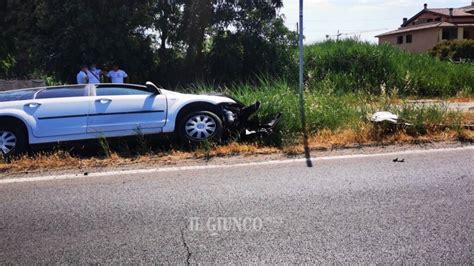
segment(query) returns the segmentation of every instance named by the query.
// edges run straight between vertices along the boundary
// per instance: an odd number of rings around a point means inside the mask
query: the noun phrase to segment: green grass
[[[310,134],[314,134],[321,130],[329,130],[335,132],[342,130],[350,129],[356,132],[369,125],[369,116],[378,111],[390,111],[399,115],[414,125],[408,133],[415,135],[424,135],[430,130],[444,130],[448,128],[455,129],[459,127],[461,119],[461,113],[451,111],[445,106],[416,106],[402,102],[398,104],[393,104],[393,98],[385,95],[377,95],[364,92],[356,92],[336,93],[320,88],[308,87],[305,92],[306,104],[307,126]],[[230,94],[245,103],[250,104],[258,100],[263,104],[259,114],[261,120],[270,119],[276,113],[280,112],[284,114],[281,122],[270,142],[278,145],[291,144],[300,139],[302,129],[300,124],[298,94],[295,84],[283,80],[273,81],[262,79],[259,84],[253,85],[242,84],[223,88],[220,91]],[[201,85],[193,88],[193,92],[208,92],[214,89]]]
[[[362,92],[376,94],[386,93],[391,94],[425,96],[454,96],[461,91],[467,91],[472,95],[474,87],[474,67],[469,64],[462,64],[446,61],[442,61],[427,54],[412,54],[388,45],[378,45],[350,40],[338,41],[329,41],[307,46],[305,52],[305,57],[307,73],[307,81],[310,87],[317,88],[322,86],[328,88],[337,93],[356,92]]]
[[[460,128],[461,114],[450,111],[444,106],[419,107],[404,103],[392,104],[394,99],[461,96],[470,97],[474,94],[474,67],[469,64],[460,64],[440,60],[427,54],[417,54],[409,53],[388,45],[378,45],[351,40],[331,41],[306,46],[305,51],[306,73],[305,88],[307,123],[309,133],[314,134],[322,129],[334,132],[348,129],[357,132],[370,127],[369,117],[376,111],[390,111],[409,121],[414,126],[407,129],[407,133],[414,135],[423,135],[435,131]],[[285,116],[270,143],[281,145],[298,141],[301,130],[297,86],[293,74],[289,79],[270,77],[266,77],[253,84],[237,84],[217,89],[237,98],[248,105],[258,100],[262,102],[262,108],[259,113],[262,120],[271,119],[273,114],[280,112]],[[214,91],[212,86],[198,85],[187,90],[193,92]]]

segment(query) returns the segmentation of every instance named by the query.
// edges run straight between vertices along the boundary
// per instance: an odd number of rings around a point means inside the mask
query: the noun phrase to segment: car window
[[[96,95],[99,96],[111,96],[130,95],[149,95],[153,94],[145,89],[147,88],[120,87],[97,87],[96,90]]]
[[[0,102],[17,101],[33,99],[34,95],[35,94],[37,90],[36,89],[34,90],[22,90],[12,91],[0,92]]]
[[[85,86],[77,86],[75,87],[63,87],[51,88],[41,91],[37,94],[36,99],[41,99],[58,98],[62,98],[79,97],[88,96],[87,90]]]

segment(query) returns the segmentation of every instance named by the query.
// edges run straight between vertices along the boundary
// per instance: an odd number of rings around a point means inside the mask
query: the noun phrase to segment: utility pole
[[[303,43],[304,36],[303,31],[304,33],[303,20],[303,0],[299,0],[299,35],[298,33],[299,39],[299,92],[301,123],[303,131],[303,137],[306,162],[308,167],[312,167],[312,164],[310,152],[308,140],[308,136],[306,124],[305,106],[304,91],[305,91],[304,86],[304,41]]]

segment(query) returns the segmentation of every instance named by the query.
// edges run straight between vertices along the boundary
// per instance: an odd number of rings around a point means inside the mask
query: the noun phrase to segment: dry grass
[[[81,169],[91,167],[99,167],[112,166],[116,163],[124,160],[115,154],[112,154],[109,158],[103,159],[98,158],[82,159],[78,157],[71,156],[69,153],[62,151],[57,151],[59,152],[37,154],[33,156],[24,156],[7,163],[4,162],[0,163],[0,172],[22,172],[57,169]]]
[[[150,154],[129,158],[122,157],[116,153],[111,153],[110,157],[102,158],[81,158],[73,156],[66,152],[61,151],[52,153],[47,153],[37,154],[33,156],[27,156],[14,160],[9,163],[4,162],[0,163],[0,173],[39,172],[53,170],[68,170],[72,169],[77,170],[94,168],[124,166],[124,165],[145,164],[152,165],[157,163],[172,165],[184,160],[195,159],[208,159],[216,157],[221,157],[241,155],[275,154],[282,153],[290,156],[301,154],[305,151],[302,143],[290,145],[281,148],[270,147],[248,144],[231,143],[226,145],[202,148],[190,152],[178,151],[172,151],[155,154]],[[355,130],[349,129],[338,131],[323,130],[313,136],[309,140],[309,145],[312,150],[330,150],[340,148],[364,145],[383,145],[399,143],[416,143],[448,141],[458,140],[474,142],[474,135],[473,131],[465,130],[459,131],[451,130],[440,132],[429,132],[422,136],[411,136],[402,131],[391,134],[386,134],[382,136],[377,136],[370,125],[365,127],[363,126]]]
[[[472,111],[468,112],[466,112],[462,114],[462,123],[465,125],[473,125],[474,123],[474,112]]]
[[[170,164],[174,164],[182,160],[197,159],[208,159],[216,157],[243,155],[274,154],[280,151],[278,148],[246,144],[231,143],[226,145],[212,147],[208,149],[201,148],[191,152],[177,151],[161,152],[163,153],[142,155],[134,157],[122,157],[118,154],[112,152],[110,156],[101,158],[96,157],[86,158],[82,158],[74,156],[67,152],[61,151],[50,153],[42,153],[31,156],[25,156],[13,160],[9,162],[0,162],[0,173],[8,173],[29,172],[33,171],[38,172],[53,170],[83,169],[120,166],[138,164],[151,164],[155,163]]]
[[[448,100],[449,102],[458,103],[470,103],[474,102],[474,97],[465,96],[463,97],[462,96],[458,97],[452,98]]]
[[[400,144],[416,144],[430,142],[455,141],[461,141],[474,142],[474,133],[469,130],[463,130],[460,132],[452,130],[449,130],[441,132],[428,132],[427,134],[420,136],[414,136],[402,131],[387,135],[378,136],[370,129],[368,128],[361,131],[356,131],[348,129],[336,132],[332,132],[328,130],[324,130],[309,138],[309,147],[313,150],[328,150],[355,147],[381,145]],[[298,144],[283,148],[283,152],[290,155],[302,154],[304,150],[303,142]]]

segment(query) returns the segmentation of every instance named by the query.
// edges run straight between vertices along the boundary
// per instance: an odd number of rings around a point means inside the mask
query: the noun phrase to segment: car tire
[[[180,141],[186,143],[197,144],[202,143],[208,141],[220,141],[222,137],[223,128],[223,124],[221,119],[214,113],[209,111],[193,111],[183,116],[183,117],[178,123],[177,131]]]
[[[0,154],[8,157],[22,154],[27,151],[28,145],[27,134],[21,126],[14,124],[11,125],[0,125]]]

